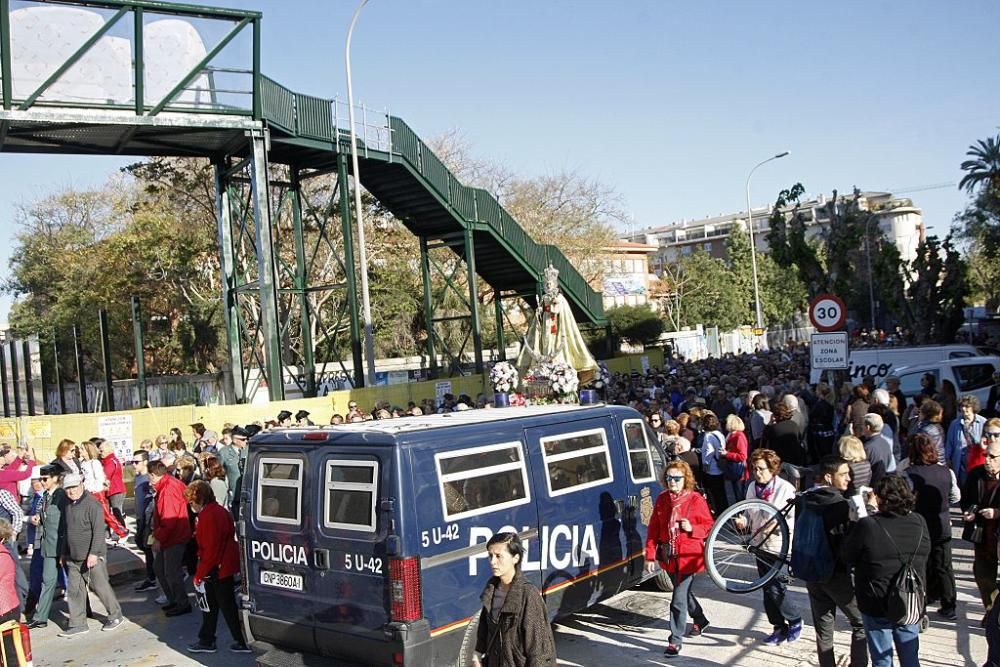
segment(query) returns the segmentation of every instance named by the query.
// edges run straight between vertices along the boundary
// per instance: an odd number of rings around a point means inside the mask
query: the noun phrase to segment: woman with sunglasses
[[[667,489],[658,496],[650,520],[645,548],[645,568],[647,572],[655,572],[658,564],[670,577],[674,585],[670,608],[670,634],[664,655],[671,657],[680,653],[684,636],[700,636],[709,623],[699,602],[693,594],[692,585],[695,574],[704,570],[704,541],[714,521],[705,498],[695,490],[695,480],[690,467],[684,461],[676,460],[666,464],[661,481]],[[685,634],[688,613],[693,619],[692,629]]]

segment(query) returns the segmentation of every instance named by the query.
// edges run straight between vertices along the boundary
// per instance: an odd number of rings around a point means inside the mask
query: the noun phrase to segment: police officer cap
[[[251,435],[246,428],[239,426],[234,426],[231,431],[231,436],[234,437],[249,438]]]
[[[59,475],[62,471],[61,467],[54,465],[48,464],[40,467],[39,469],[39,473],[41,477],[54,477]]]
[[[281,410],[277,415],[277,420],[280,422],[285,420],[291,417],[292,413],[286,410]]]
[[[295,420],[300,420],[304,418],[307,418],[310,414],[308,411],[304,410],[299,410],[295,415]]]
[[[249,424],[244,427],[245,432],[247,433],[247,437],[252,437],[257,434],[262,430],[262,427],[256,424]]]

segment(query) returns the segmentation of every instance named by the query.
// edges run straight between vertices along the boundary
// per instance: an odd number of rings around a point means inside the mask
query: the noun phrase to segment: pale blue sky
[[[745,174],[756,162],[784,149],[793,155],[763,168],[754,175],[753,205],[770,203],[778,190],[800,180],[809,193],[922,186],[958,181],[965,148],[973,141],[1000,132],[1000,90],[995,84],[1000,47],[994,32],[1000,21],[1000,3],[989,0],[955,2],[851,0],[835,3],[790,2],[673,2],[370,0],[355,32],[353,53],[355,98],[400,116],[425,138],[459,127],[480,157],[498,160],[525,177],[569,169],[601,180],[621,193],[639,228],[744,209]],[[294,90],[319,96],[345,95],[343,45],[355,1],[327,0],[205,1],[263,11],[263,71]],[[72,185],[81,188],[100,183],[126,159],[0,154],[0,235],[0,260],[6,275],[14,204]],[[944,232],[966,197],[952,187],[910,194],[934,232]],[[0,298],[0,320],[5,316],[9,301]]]

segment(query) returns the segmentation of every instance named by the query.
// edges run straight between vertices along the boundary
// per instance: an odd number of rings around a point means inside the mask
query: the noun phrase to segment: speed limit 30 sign
[[[816,329],[823,332],[837,331],[843,328],[846,318],[846,308],[843,300],[833,294],[820,294],[811,301],[809,309],[809,319]]]

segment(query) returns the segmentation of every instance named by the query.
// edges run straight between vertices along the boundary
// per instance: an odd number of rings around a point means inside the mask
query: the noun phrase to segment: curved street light
[[[769,162],[788,156],[791,152],[786,150],[762,161],[755,165],[750,171],[746,180],[747,221],[751,250],[751,256],[752,274],[756,321],[756,328],[759,330],[763,328],[762,323],[762,315],[760,298],[755,244],[753,228],[750,192],[750,184],[753,173],[760,167]]]
[[[361,0],[353,15],[347,35],[345,47],[345,58],[348,102],[349,128],[353,174],[355,181],[354,198],[357,227],[363,317],[366,366],[366,379],[365,386],[375,386],[375,360],[372,319],[368,280],[368,266],[360,187],[359,167],[352,84],[351,61],[350,54],[353,31],[360,14],[368,0]]]

